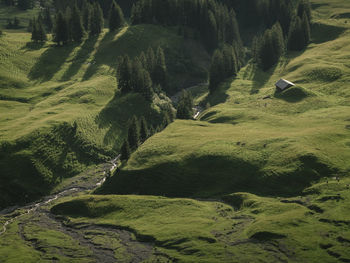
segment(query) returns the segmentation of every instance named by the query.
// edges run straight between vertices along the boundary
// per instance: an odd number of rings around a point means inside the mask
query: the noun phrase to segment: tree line
[[[286,50],[293,51],[299,51],[305,48],[310,41],[310,33],[311,11],[309,0],[301,0],[297,6],[296,10],[290,11],[291,16],[288,16],[290,20],[288,24],[289,26],[288,30],[283,30],[283,27],[278,20],[272,27],[268,29],[261,35],[254,38],[252,42],[252,57],[260,66],[263,70],[267,70],[277,63],[280,57],[284,54]]]
[[[38,42],[47,41],[46,32],[53,32],[53,41],[60,45],[65,45],[70,42],[82,42],[82,41],[86,35],[92,36],[96,36],[100,34],[104,27],[104,19],[102,10],[99,4],[95,2],[91,4],[85,0],[80,8],[75,0],[75,3],[73,7],[67,6],[64,11],[60,10],[56,13],[54,21],[53,22],[49,7],[46,8],[44,12],[39,14],[38,18],[35,18],[30,21],[29,27],[32,33],[32,40]],[[118,4],[113,0],[109,9],[109,31],[115,31],[125,24],[124,14]]]
[[[117,68],[117,72],[118,86],[122,94],[133,92],[141,93],[147,101],[152,101],[154,91],[159,91],[167,86],[167,70],[164,52],[162,48],[159,46],[155,53],[154,50],[150,47],[145,55],[144,51],[137,57],[131,60],[128,55],[126,55],[119,59],[119,64]]]
[[[169,26],[179,26],[192,28],[198,32],[205,46],[211,50],[215,49],[221,43],[225,43],[232,44],[234,41],[241,45],[241,39],[238,24],[234,10],[229,8],[225,5],[212,0],[140,0],[133,6],[131,16],[131,24],[138,24],[144,23],[153,24],[157,24]]]
[[[148,124],[146,120],[143,116],[139,119],[134,115],[129,122],[127,133],[127,135],[123,143],[120,151],[121,153],[121,160],[128,160],[132,152],[136,150],[139,146],[141,144],[154,134],[161,131],[167,127],[170,123],[174,121],[173,114],[170,108],[162,112],[163,116],[161,123],[155,128],[151,125]]]

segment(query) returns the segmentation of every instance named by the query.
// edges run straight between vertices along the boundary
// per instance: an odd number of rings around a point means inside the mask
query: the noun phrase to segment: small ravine
[[[86,191],[90,191],[95,189],[103,184],[110,173],[117,167],[117,163],[120,158],[120,154],[118,156],[107,163],[101,164],[99,168],[91,171],[87,171],[81,176],[77,180],[73,181],[57,193],[44,197],[41,201],[32,203],[28,205],[21,207],[11,207],[0,211],[0,216],[7,218],[10,218],[3,225],[0,234],[0,236],[4,234],[7,230],[7,228],[10,224],[19,219],[25,215],[32,213],[38,210],[38,209],[64,197],[85,192]]]

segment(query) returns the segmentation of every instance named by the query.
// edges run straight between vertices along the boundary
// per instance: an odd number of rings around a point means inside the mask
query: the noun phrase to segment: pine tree
[[[32,31],[31,40],[35,42],[39,41],[38,32],[38,26],[35,18],[34,17],[32,21],[31,19],[32,23]]]
[[[143,89],[144,83],[143,68],[141,63],[139,59],[136,57],[133,61],[132,66],[131,83],[132,89],[134,92],[138,92],[141,93]]]
[[[133,116],[133,117],[129,126],[128,133],[128,142],[130,146],[131,149],[134,150],[138,147],[140,140],[140,136],[138,122],[136,116]]]
[[[92,12],[92,7],[90,3],[85,3],[83,7],[83,23],[85,31],[88,32],[90,31],[91,20]]]
[[[82,20],[82,17],[77,5],[76,4],[73,8],[71,19],[70,21],[72,22],[70,24],[71,28],[72,40],[77,42],[81,42],[83,38],[85,33]]]
[[[153,96],[152,81],[149,72],[145,70],[143,70],[143,86],[142,91],[141,91],[143,96],[147,101],[152,102]]]
[[[291,23],[290,29],[288,37],[288,49],[294,51],[298,51],[302,50],[305,46],[306,45],[305,40],[305,33],[302,27],[302,22],[299,16],[295,16],[292,22]]]
[[[109,27],[110,31],[114,31],[120,28],[124,25],[125,21],[124,19],[124,15],[119,5],[117,4],[116,4],[115,0],[113,0],[112,3],[110,10],[109,17]]]
[[[302,20],[302,18],[304,14],[305,13],[307,17],[309,24],[311,23],[311,8],[309,0],[301,0],[299,3],[297,10],[297,14]]]
[[[51,15],[50,9],[48,6],[46,9],[45,7],[44,16],[44,23],[46,26],[48,32],[51,32],[53,28],[53,21]]]
[[[155,83],[156,84],[160,84],[162,88],[165,88],[167,85],[167,70],[165,62],[165,58],[163,49],[160,47],[158,47],[156,56],[156,60],[154,70],[154,75],[153,80]]]
[[[305,47],[310,41],[311,36],[310,27],[309,20],[306,13],[305,11],[302,17],[302,25],[304,36]]]
[[[193,99],[191,95],[185,90],[183,90],[180,97],[177,107],[177,112],[176,117],[179,119],[191,119],[193,115]]]
[[[132,85],[131,81],[132,73],[132,66],[129,57],[126,55],[125,55],[122,60],[122,61],[119,66],[117,72],[118,72],[117,76],[118,82],[118,88],[121,90],[122,94],[125,94],[132,91]]]
[[[67,22],[65,18],[62,13],[63,12],[58,12],[57,17],[56,15],[56,20],[54,34],[54,42],[55,42],[59,45],[63,44],[63,45],[67,43],[69,39],[69,34]]]
[[[263,38],[262,36],[259,48],[259,61],[260,65],[264,71],[265,71],[272,67],[276,62],[276,57],[277,57],[274,49],[273,34],[271,29],[267,29],[264,33]]]
[[[27,31],[28,32],[32,32],[33,30],[33,21],[34,20],[30,19],[28,24]]]
[[[212,57],[212,60],[210,68],[209,85],[209,89],[210,93],[212,93],[217,89],[219,84],[223,79],[223,71],[224,73],[223,64],[223,55],[221,51],[216,49]]]
[[[275,51],[275,61],[277,62],[280,57],[284,54],[285,49],[285,45],[284,41],[283,32],[282,28],[279,22],[275,23],[272,28],[273,39],[273,43]]]
[[[100,6],[96,1],[93,6],[92,14],[91,18],[90,31],[90,35],[93,36],[99,35],[101,33],[104,26],[104,21],[103,14],[102,10]]]
[[[155,64],[156,60],[154,52],[152,48],[150,47],[149,46],[147,53],[147,65],[146,69],[150,74],[152,79],[154,79],[155,71]]]
[[[128,160],[130,157],[131,153],[129,144],[128,140],[125,140],[121,148],[121,160]]]
[[[33,0],[18,0],[17,3],[18,8],[24,10],[31,9],[33,6]]]
[[[147,123],[144,117],[141,117],[140,124],[140,138],[141,142],[142,142],[146,141],[149,136],[149,132]]]
[[[47,41],[47,37],[46,32],[41,19],[38,19],[37,22],[37,33],[38,41],[43,42]]]

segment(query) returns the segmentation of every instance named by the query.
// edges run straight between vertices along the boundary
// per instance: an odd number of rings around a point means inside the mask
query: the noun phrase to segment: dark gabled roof
[[[281,90],[283,90],[293,86],[295,86],[295,84],[289,81],[284,79],[280,79],[280,80],[276,82],[275,86]]]

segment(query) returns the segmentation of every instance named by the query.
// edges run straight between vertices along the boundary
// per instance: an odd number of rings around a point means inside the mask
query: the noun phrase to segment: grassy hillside
[[[171,262],[346,262],[350,260],[349,247],[349,207],[348,203],[350,199],[349,178],[338,182],[334,180],[317,184],[305,191],[303,197],[291,198],[266,198],[246,193],[235,193],[224,197],[226,204],[216,201],[198,201],[191,199],[170,199],[162,197],[142,196],[85,196],[66,201],[53,207],[52,211],[56,214],[65,216],[69,226],[100,225],[111,228],[126,229],[133,232],[139,241],[150,242],[154,243],[158,253],[167,255]]]
[[[158,125],[162,119],[161,111],[164,105],[170,102],[166,96],[161,95],[156,97],[152,106],[139,95],[133,94],[122,96],[118,93],[115,71],[119,56],[126,54],[132,57],[137,55],[151,47],[156,48],[162,45],[169,61],[175,56],[186,56],[186,52],[193,54],[185,61],[179,60],[178,65],[169,63],[169,71],[183,76],[180,82],[172,78],[170,89],[202,78],[207,64],[207,54],[198,43],[187,41],[177,35],[175,29],[166,29],[162,27],[147,25],[140,26],[126,27],[116,34],[111,34],[106,31],[97,38],[89,38],[79,45],[74,44],[63,47],[55,47],[51,41],[42,46],[30,42],[30,34],[17,31],[6,31],[0,38],[0,112],[0,140],[1,148],[0,168],[5,172],[1,177],[1,207],[8,205],[12,200],[23,201],[26,195],[30,199],[46,192],[49,188],[44,188],[39,185],[51,186],[65,177],[74,175],[92,163],[99,162],[116,154],[124,138],[129,119],[134,115],[144,115],[153,125]],[[15,165],[19,160],[24,166]],[[20,192],[23,197],[15,198]]]
[[[290,53],[268,72],[261,72],[255,65],[250,63],[240,71],[237,77],[224,83],[215,94],[202,98],[203,104],[210,103],[211,107],[200,115],[200,121],[177,121],[164,131],[148,141],[133,155],[120,174],[114,176],[104,187],[101,192],[110,193],[121,193],[162,194],[172,196],[216,196],[237,191],[246,191],[266,195],[297,195],[306,187],[324,177],[337,176],[347,176],[350,170],[350,150],[349,146],[350,130],[350,90],[346,83],[350,81],[350,69],[347,65],[349,61],[350,49],[348,43],[350,39],[349,25],[343,15],[337,15],[339,4],[344,8],[340,11],[348,10],[350,5],[341,1],[313,1],[314,15],[312,42],[305,51]],[[276,94],[274,84],[281,77],[295,82],[298,86]]]

